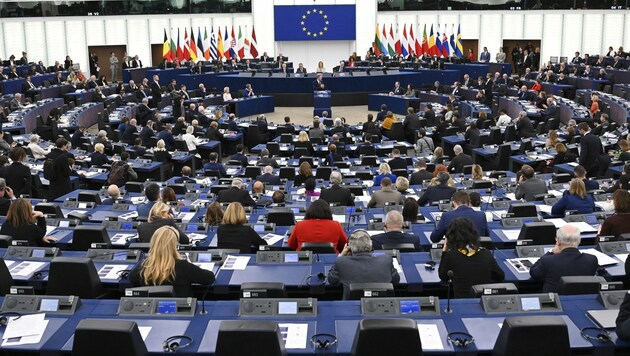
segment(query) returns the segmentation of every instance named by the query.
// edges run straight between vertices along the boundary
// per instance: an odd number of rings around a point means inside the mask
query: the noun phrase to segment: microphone
[[[206,296],[209,291],[209,290],[212,285],[213,284],[208,284],[204,293],[202,297],[202,310],[200,311],[200,315],[206,315],[208,312],[205,307],[205,300]]]
[[[454,274],[452,270],[448,270],[447,274],[449,279],[448,280],[448,287],[447,302],[447,306],[446,310],[443,311],[446,313],[452,313],[452,310],[450,306],[451,296],[452,283],[452,279]]]

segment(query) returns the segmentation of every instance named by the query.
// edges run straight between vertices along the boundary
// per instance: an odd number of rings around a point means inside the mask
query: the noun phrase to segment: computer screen
[[[135,211],[137,210],[137,206],[135,205],[129,205],[128,209],[131,211]]]
[[[65,227],[65,228],[69,227],[69,223],[71,223],[67,220],[62,220],[60,221],[59,222],[59,227]]]
[[[39,311],[50,312],[54,312],[58,311],[59,304],[59,300],[57,299],[42,299],[40,305]]]
[[[122,223],[121,224],[121,229],[131,229],[133,228],[133,224],[130,222],[124,222]]]
[[[298,310],[297,303],[298,302],[284,302],[280,301],[279,303],[278,301],[278,314],[283,315],[296,315]]]
[[[156,310],[158,314],[172,314],[177,312],[177,302],[175,301],[159,301],[157,305],[157,309]]]
[[[38,258],[44,258],[45,256],[45,250],[41,249],[34,249],[32,252],[31,257]]]
[[[284,255],[284,262],[287,263],[294,263],[298,262],[298,254],[296,253],[288,253]]]
[[[254,230],[257,232],[264,232],[265,228],[265,226],[264,225],[260,225],[256,224],[258,225],[254,225]]]
[[[555,246],[548,246],[550,247],[545,247],[544,246],[543,251],[545,254],[552,251],[554,247]]]
[[[113,254],[113,260],[116,261],[123,261],[127,259],[127,252],[125,251],[121,252],[117,252]]]
[[[78,206],[79,209],[86,209],[88,206],[88,204],[86,203],[79,203]]]
[[[186,206],[182,206],[180,209],[180,212],[190,212],[190,207]]]
[[[419,313],[420,309],[420,305],[418,300],[401,300],[400,303],[400,310],[401,314]]]
[[[587,224],[593,225],[598,223],[598,221],[597,216],[593,215],[586,215],[586,220]]]
[[[210,253],[199,253],[197,256],[197,261],[200,262],[211,262],[212,260],[212,254]]]
[[[197,231],[197,225],[192,224],[188,224],[187,227],[187,231]]]
[[[525,311],[536,311],[541,309],[540,301],[538,297],[528,297],[526,298],[521,298],[521,302],[522,308]]]
[[[292,208],[291,209],[294,214],[299,214],[300,210],[299,208],[294,208],[296,207]]]

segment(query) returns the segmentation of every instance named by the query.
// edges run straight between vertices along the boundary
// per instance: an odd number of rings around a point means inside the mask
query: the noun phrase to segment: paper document
[[[571,162],[569,163],[566,164],[572,167],[576,167],[580,164],[577,162]]]
[[[249,256],[238,256],[228,255],[222,267],[222,269],[227,270],[245,270],[249,261],[252,258]]]
[[[379,234],[384,233],[383,231],[379,230],[367,230],[366,232],[368,233],[370,237],[372,237]]]
[[[194,262],[193,264],[201,268],[202,269],[212,272],[214,272],[215,263],[209,262]]]
[[[550,190],[549,189],[548,194],[551,194],[555,196],[556,197],[562,197],[563,195],[563,193],[557,190]]]
[[[138,326],[139,331],[143,340],[144,341],[145,341],[152,328],[153,327],[147,326]]]
[[[333,214],[333,220],[334,220],[340,223],[340,224],[344,224],[346,221],[346,216],[344,215],[339,215]]]
[[[438,328],[436,324],[424,324],[418,323],[417,325],[421,340],[422,348],[424,350],[443,350],[444,346]]]
[[[487,222],[492,222],[494,217],[493,213],[491,212],[483,212],[485,213]]]
[[[284,239],[284,235],[279,235],[269,233],[261,237],[267,242],[267,245],[274,245],[278,242]]]
[[[537,257],[535,258],[523,258],[509,259],[504,262],[509,265],[510,265],[519,273],[529,273],[529,269],[537,262],[539,258]]]
[[[48,235],[57,228],[55,227],[57,226],[51,226],[47,225],[46,228],[46,235]]]
[[[593,248],[588,248],[590,249],[584,249],[580,252],[592,255],[596,257],[597,257],[598,263],[599,266],[603,266],[619,264],[617,263],[619,262],[615,259]]]
[[[45,313],[38,313],[40,314],[23,315],[19,317],[10,317],[3,335],[3,339],[19,338],[19,337],[43,334],[45,327],[44,323]]]
[[[492,211],[492,213],[498,220],[502,219],[503,216],[507,214],[507,210],[494,210],[496,211]]]
[[[85,210],[73,210],[69,212],[66,216],[72,214],[85,214],[88,212]]]
[[[187,235],[191,241],[198,241],[203,240],[207,238],[207,235],[203,234],[195,233],[188,233]]]
[[[545,219],[546,222],[552,222],[555,226],[556,228],[560,228],[567,224],[568,223],[564,220],[560,218],[551,218],[549,219]]]
[[[209,203],[210,203],[210,200],[206,199],[197,199],[190,205],[196,207],[201,205],[205,205],[204,206]]]
[[[118,217],[120,219],[126,220],[130,220],[139,216],[139,215],[137,211],[131,211],[131,212],[123,214]]]
[[[110,238],[111,243],[115,245],[125,245],[127,241],[128,240],[137,236],[137,234],[136,234],[117,233]]]
[[[40,343],[41,339],[49,321],[45,319],[41,324],[40,329],[41,327],[41,332],[34,335],[25,336],[12,338],[4,338],[1,346],[5,347],[8,346],[15,346],[32,344],[36,344]]]
[[[304,323],[303,324],[299,324],[279,323],[278,326],[280,329],[283,341],[285,341],[285,349],[305,349],[307,344],[308,324]]]
[[[439,219],[440,217],[441,219],[442,212],[430,212],[430,214],[432,217],[434,221]]]
[[[568,224],[570,224],[579,229],[581,233],[590,232],[597,232],[597,229],[585,222],[572,222]]]
[[[520,234],[520,230],[500,230],[503,232],[507,239],[511,241],[518,240],[518,238]]]
[[[125,264],[119,265],[121,264],[106,264],[108,265],[104,265],[100,270],[99,268],[98,274],[99,278],[104,279],[120,279],[120,271],[128,270],[129,266]]]
[[[371,200],[371,196],[356,196],[355,199],[361,202],[367,203]]]
[[[515,196],[515,193],[505,193],[504,196],[511,200],[517,200]]]
[[[6,268],[10,268],[14,263],[15,265],[16,261],[6,260],[4,260],[5,264],[8,267]]]
[[[403,270],[400,264],[397,259],[398,258],[393,258],[393,265],[395,269],[396,269],[399,274],[399,275],[403,275]]]
[[[131,197],[130,199],[132,203],[138,205],[136,204],[144,203],[146,199],[144,196],[140,196],[138,197]]]
[[[11,275],[15,277],[16,276],[26,277],[29,276],[44,266],[46,262],[26,261],[22,261],[13,267],[10,271]]]
[[[538,210],[541,212],[548,213],[546,214],[551,214],[552,206],[548,205],[537,205]]]
[[[600,202],[595,202],[595,205],[601,208],[603,211],[608,212],[613,212],[614,210],[614,205],[612,202],[606,201],[602,201]]]
[[[614,254],[615,257],[625,264],[626,260],[628,256],[627,252],[626,254]]]
[[[182,219],[182,222],[187,223],[194,217],[196,213],[194,212],[181,212],[176,216],[181,219]]]

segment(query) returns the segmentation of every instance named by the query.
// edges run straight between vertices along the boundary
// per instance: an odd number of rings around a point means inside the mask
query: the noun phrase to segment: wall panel
[[[502,29],[502,40],[513,39],[523,39],[524,31],[523,32],[524,21],[524,17],[523,13],[518,12],[503,14]]]
[[[523,38],[528,39],[537,39],[542,40],[543,36],[543,13],[527,13],[524,17],[524,33]]]
[[[97,46],[106,45],[105,32],[105,20],[95,19],[89,19],[85,21],[87,44],[89,46]],[[110,22],[108,20],[108,27]]]
[[[150,22],[146,19],[137,19],[130,17],[126,22],[127,27],[126,32],[131,36],[128,36],[127,49],[127,54],[131,57],[138,55],[145,66],[150,65],[151,51],[150,43],[151,44],[148,24]],[[162,36],[158,43],[163,43],[163,28],[161,28]],[[122,61],[122,57],[118,59]]]
[[[575,48],[582,48],[582,52],[592,54],[602,53],[608,46],[602,43],[603,14],[584,14],[583,23],[583,28],[582,45]]]
[[[21,52],[25,50],[24,26],[23,22],[17,21],[8,21],[3,23],[3,26],[5,47],[6,55],[2,58],[7,58],[11,55],[15,55],[16,60],[22,57]]]
[[[45,29],[43,21],[39,21],[30,23],[28,27],[28,39],[25,43],[29,61],[37,61],[42,60],[46,65],[49,63],[54,63],[55,60],[61,60],[61,58],[48,58],[46,51],[46,36]],[[54,38],[50,38],[50,39],[54,41]]]
[[[563,56],[568,56],[576,51],[580,50],[582,43],[583,25],[582,27],[583,19],[583,15],[580,13],[568,13],[563,16],[563,21],[562,38],[560,42],[562,49],[560,55]],[[546,29],[544,34],[556,33],[558,32],[550,32]],[[556,46],[558,45],[558,42],[554,41]]]
[[[491,12],[481,14],[481,30],[479,38],[479,48],[476,54],[478,59],[480,53],[484,47],[487,47],[490,53],[496,53],[502,45],[502,38],[501,34],[502,28],[502,15]]]
[[[612,46],[615,51],[622,45],[624,34],[620,29],[624,28],[624,22],[625,18],[624,14],[614,13],[604,14],[605,17],[603,35],[601,38],[603,48],[601,49],[607,53],[608,46]]]
[[[74,63],[79,63],[82,70],[89,71],[89,62],[88,60],[89,56],[86,45],[86,40],[85,25],[84,21],[76,20],[65,21],[65,42],[67,45],[66,53],[59,53],[58,55],[65,60],[66,54],[71,56]],[[49,56],[51,56],[51,49],[55,50],[54,46],[49,46]],[[50,58],[56,58],[55,56]]]
[[[45,64],[50,65],[56,60],[65,60],[66,55],[70,55],[73,61],[79,64],[83,67],[84,63],[86,66],[85,58],[87,58],[87,49],[85,46],[85,40],[83,37],[78,40],[80,48],[75,53],[74,51],[70,52],[66,46],[68,41],[66,28],[68,27],[68,23],[63,21],[46,21],[44,25],[47,40],[46,49],[48,59],[54,61]],[[83,21],[75,21],[77,25],[83,27]]]
[[[544,21],[543,25],[545,34],[558,34],[553,42],[548,40],[549,36],[544,37],[542,42],[541,55],[541,63],[544,63],[548,61],[550,56],[561,56],[561,49],[559,44],[562,42],[562,25],[563,17],[561,13],[555,14],[549,14],[544,16]]]

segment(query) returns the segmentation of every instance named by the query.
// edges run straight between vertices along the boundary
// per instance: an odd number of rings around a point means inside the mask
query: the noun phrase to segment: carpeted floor
[[[284,117],[288,115],[291,119],[291,122],[301,124],[309,124],[312,122],[313,114],[313,107],[276,107],[273,113],[266,114],[267,121],[281,124],[284,123]],[[367,105],[361,106],[332,107],[332,118],[344,117],[347,124],[355,124],[359,122],[365,122],[368,112]]]

